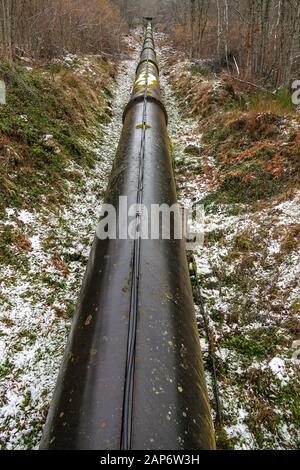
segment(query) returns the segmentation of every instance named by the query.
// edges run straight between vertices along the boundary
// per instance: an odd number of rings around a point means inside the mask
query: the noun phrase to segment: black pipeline
[[[80,450],[198,450],[215,448],[213,429],[198,335],[184,240],[131,240],[100,240],[95,237],[77,309],[42,440],[41,449]],[[120,196],[128,196],[128,206],[138,203],[150,208],[151,204],[167,204],[171,207],[177,200],[167,130],[167,115],[162,99],[159,83],[159,72],[152,33],[152,26],[149,22],[131,99],[124,112],[124,125],[107,192],[105,202],[117,208]],[[136,211],[137,226],[141,215]]]

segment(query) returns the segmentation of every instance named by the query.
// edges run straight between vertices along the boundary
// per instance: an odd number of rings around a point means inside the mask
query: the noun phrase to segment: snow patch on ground
[[[299,399],[295,390],[299,390],[300,365],[292,362],[293,342],[300,334],[300,252],[292,247],[290,253],[285,252],[285,238],[300,221],[300,191],[295,191],[294,195],[284,202],[268,201],[255,211],[251,206],[212,206],[205,216],[205,243],[203,248],[194,253],[201,282],[203,296],[211,330],[215,340],[219,379],[224,419],[224,427],[232,449],[295,449],[299,442],[300,434],[296,409]],[[200,201],[217,188],[218,182],[216,165],[213,158],[205,155],[205,147],[202,143],[201,124],[195,120],[185,117],[179,109],[170,73],[175,77],[182,73],[187,74],[192,63],[186,59],[170,67],[166,65],[168,58],[177,52],[163,45],[159,50],[161,77],[169,119],[169,131],[172,142],[176,168],[176,178],[181,200],[187,205]],[[206,365],[208,388],[213,409],[214,403],[208,356],[208,349],[201,314],[196,306],[197,317],[200,327],[200,339]],[[164,41],[164,35],[157,35],[156,42]],[[221,84],[217,79],[213,88],[217,91]]]
[[[69,184],[69,204],[52,213],[46,210],[39,212],[6,208],[6,217],[0,223],[6,226],[17,227],[28,239],[31,246],[29,251],[16,254],[20,259],[20,265],[0,266],[0,448],[13,450],[36,448],[40,440],[42,430],[58,373],[71,322],[71,318],[75,308],[95,231],[101,202],[106,188],[122,127],[122,113],[129,96],[135,73],[136,63],[134,59],[120,61],[117,82],[114,91],[113,119],[109,124],[102,126],[98,141],[84,143],[95,153],[96,165],[93,170],[84,170],[74,163],[70,166],[69,170],[78,174],[79,182]],[[88,58],[80,64],[84,73],[90,74]],[[78,58],[69,56],[64,60],[71,63]]]

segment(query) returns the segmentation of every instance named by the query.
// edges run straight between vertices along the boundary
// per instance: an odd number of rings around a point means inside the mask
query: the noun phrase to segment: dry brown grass
[[[52,263],[55,268],[56,269],[64,275],[64,277],[67,277],[69,274],[70,273],[69,268],[65,262],[60,259],[61,258],[57,256],[52,259]]]
[[[250,103],[249,107],[249,111],[255,115],[262,114],[270,114],[280,116],[287,116],[292,117],[296,115],[295,110],[289,109],[273,98],[264,97],[264,98],[260,100],[256,100]]]
[[[281,248],[286,252],[290,252],[295,251],[298,247],[300,243],[300,224],[293,224],[288,227],[287,232],[283,238]]]
[[[295,316],[291,318],[290,318],[284,322],[282,326],[292,334],[295,339],[298,339],[300,336],[300,323],[299,319]],[[297,313],[299,314],[299,310]]]
[[[19,234],[15,239],[15,246],[18,248],[28,252],[32,250],[32,246],[30,241],[27,235],[25,234]]]
[[[11,319],[5,316],[1,318],[0,321],[3,324],[7,327],[12,327],[14,325],[14,321]]]

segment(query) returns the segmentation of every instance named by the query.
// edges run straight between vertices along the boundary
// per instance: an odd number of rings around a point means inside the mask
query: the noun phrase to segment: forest
[[[1,39],[0,54],[10,60],[26,54],[38,58],[54,57],[67,50],[72,53],[92,53],[99,50],[115,54],[121,51],[120,35],[130,28],[136,19],[146,15],[148,10],[171,36],[174,44],[181,49],[189,52],[192,58],[215,57],[228,67],[233,67],[238,75],[256,81],[262,87],[269,84],[275,87],[288,86],[299,65],[300,21],[300,4],[299,0],[169,0],[147,2],[143,1],[137,3],[133,0],[89,0],[87,9],[86,2],[79,0],[1,0],[0,35]]]

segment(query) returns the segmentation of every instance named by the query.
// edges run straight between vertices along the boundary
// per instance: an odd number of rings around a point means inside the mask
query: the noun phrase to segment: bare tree
[[[2,15],[1,28],[2,48],[2,52],[4,52],[9,60],[12,60],[13,56],[13,51],[12,34],[13,24],[12,20],[13,0],[1,0],[1,11]]]
[[[2,57],[12,60],[16,54],[28,54],[34,57],[49,57],[61,54],[66,51],[73,52],[98,52],[102,50],[109,52],[116,52],[120,45],[120,35],[124,31],[125,22],[115,2],[110,0],[0,0],[0,36],[1,40],[0,53]]]
[[[120,49],[120,38],[128,28],[141,21],[142,16],[155,16],[158,22],[168,31],[178,47],[186,50],[194,58],[218,57],[220,63],[244,76],[246,80],[257,81],[259,85],[288,86],[293,74],[297,74],[295,67],[300,57],[300,0],[150,0],[72,0],[0,0],[0,55],[11,61],[15,56],[27,54],[36,58],[51,57],[61,54],[66,51],[92,53],[101,51],[115,53]]]
[[[189,0],[189,22],[185,22],[184,15],[177,15],[174,19],[174,11],[178,12],[184,3],[182,0],[173,0],[169,2],[165,0],[166,5],[169,5],[169,14],[165,17],[165,22],[173,22],[172,31],[176,46],[184,48],[195,58],[218,57],[220,61],[240,74],[243,74],[245,79],[256,81],[264,86],[268,84],[276,87],[289,85],[291,79],[300,56],[300,0],[196,0]]]

